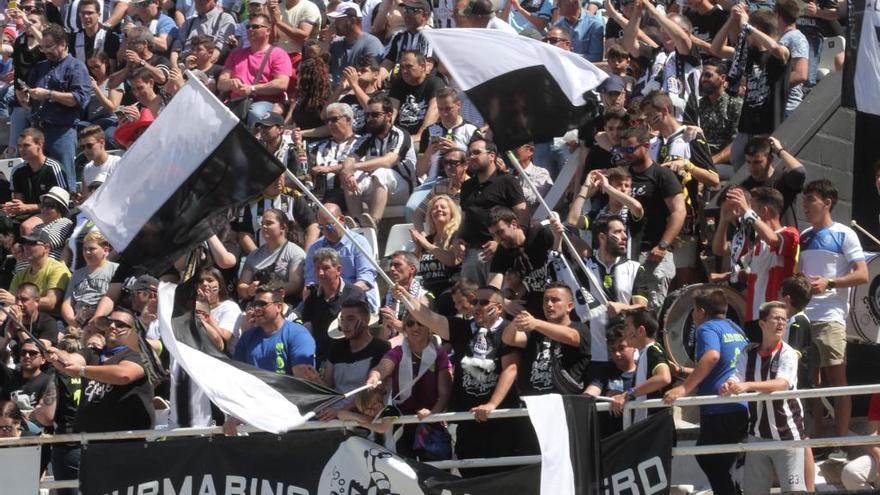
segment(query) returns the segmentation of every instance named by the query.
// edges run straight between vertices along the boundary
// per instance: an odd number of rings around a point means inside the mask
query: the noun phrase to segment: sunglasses
[[[563,38],[555,37],[548,37],[543,40],[543,41],[548,44],[555,45],[562,42],[568,42],[568,40]]]
[[[418,323],[417,321],[413,320],[409,320],[405,322],[405,327],[409,328],[411,327],[415,327]]]
[[[263,308],[271,304],[273,304],[273,302],[261,300],[257,300],[252,303],[253,308]]]
[[[414,14],[425,12],[424,8],[418,7],[404,6],[403,9],[403,13],[411,15]]]
[[[267,28],[268,26],[257,24],[248,24],[247,27],[248,30],[255,30],[263,28]]]
[[[45,245],[45,243],[39,241],[35,241],[26,239],[21,239],[20,244],[29,246],[36,245]]]
[[[21,354],[22,357],[36,357],[40,355],[40,352],[36,350],[22,350],[20,354]]]
[[[640,145],[637,145],[633,146],[621,146],[617,147],[620,152],[626,154],[630,154],[634,153],[639,150],[642,146]]]
[[[446,167],[454,167],[464,163],[466,161],[464,160],[453,160],[447,159],[442,161],[442,164]]]
[[[328,117],[322,120],[326,124],[334,124],[345,118],[344,116],[335,116],[331,117]]]
[[[123,321],[116,319],[109,318],[105,318],[106,324],[107,322],[108,327],[114,327],[121,330],[127,330],[133,328],[133,326]]]
[[[18,8],[26,13],[29,13],[38,11],[37,7],[34,5],[22,5]]]
[[[333,230],[335,226],[334,223],[330,222],[332,223],[319,224],[319,229],[323,229],[325,230],[332,231]]]
[[[478,299],[473,302],[477,306],[486,306],[493,303],[494,302],[488,299]]]

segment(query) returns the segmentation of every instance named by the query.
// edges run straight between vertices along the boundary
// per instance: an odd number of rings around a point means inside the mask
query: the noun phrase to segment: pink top
[[[258,82],[254,80],[262,62],[265,51],[255,53],[249,48],[241,48],[233,50],[226,59],[223,69],[230,72],[231,77],[239,80],[248,85],[266,83],[280,76],[291,76],[293,72],[290,59],[285,51],[276,47],[270,47],[271,53]],[[260,101],[283,102],[283,91],[273,95],[256,95],[253,101]],[[229,98],[237,98],[245,95],[238,92],[232,91]]]

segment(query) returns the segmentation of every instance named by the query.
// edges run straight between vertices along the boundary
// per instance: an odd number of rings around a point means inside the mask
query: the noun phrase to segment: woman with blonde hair
[[[428,204],[428,215],[425,221],[425,233],[411,228],[411,236],[416,245],[416,254],[420,257],[418,274],[421,278],[422,286],[437,297],[451,287],[454,283],[453,278],[459,273],[464,254],[464,250],[457,244],[453,244],[452,240],[460,225],[462,217],[460,208],[450,196],[443,194],[432,197]]]

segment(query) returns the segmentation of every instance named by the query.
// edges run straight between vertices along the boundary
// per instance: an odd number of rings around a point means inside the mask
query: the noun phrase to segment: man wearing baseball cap
[[[426,57],[431,57],[433,53],[432,49],[426,37],[422,36],[422,29],[431,29],[427,24],[432,12],[430,0],[403,0],[402,8],[406,29],[394,35],[387,47],[382,64],[382,75],[383,79],[390,73],[395,65],[399,63],[404,51],[418,51]]]
[[[370,55],[379,58],[384,48],[380,40],[372,34],[363,32],[361,21],[363,16],[359,5],[354,2],[346,1],[338,4],[335,10],[327,14],[333,26],[337,35],[343,37],[332,42],[329,47],[331,76],[334,84],[340,83],[344,76],[344,72],[349,66],[349,82],[357,83],[357,72],[353,66],[363,55]]]
[[[27,282],[36,285],[40,292],[38,306],[40,310],[58,316],[58,310],[71,275],[65,264],[50,258],[49,253],[51,239],[48,232],[43,230],[23,236],[21,241],[24,251],[25,259],[31,264],[28,268],[17,273],[10,284],[9,293],[16,294],[19,286]]]

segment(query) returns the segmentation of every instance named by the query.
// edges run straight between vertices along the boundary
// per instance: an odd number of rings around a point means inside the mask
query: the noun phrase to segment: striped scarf
[[[748,34],[744,28],[738,36],[735,49],[735,53],[731,61],[731,65],[727,75],[728,84],[727,91],[730,96],[737,96],[742,78],[745,72],[748,53],[747,40]]]

